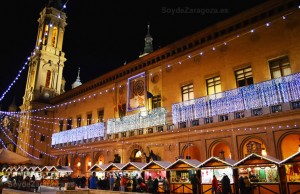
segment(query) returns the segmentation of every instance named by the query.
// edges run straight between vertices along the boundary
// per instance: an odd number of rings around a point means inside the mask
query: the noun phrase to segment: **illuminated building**
[[[239,160],[252,153],[267,154],[281,160],[297,152],[300,142],[299,115],[300,109],[300,56],[299,21],[300,11],[296,1],[271,1],[237,15],[150,53],[141,56],[135,60],[95,79],[77,86],[65,93],[63,89],[64,81],[61,73],[65,59],[62,50],[63,31],[66,24],[64,13],[52,8],[46,8],[41,12],[40,27],[35,54],[31,57],[24,101],[21,110],[27,112],[22,114],[19,135],[27,144],[19,143],[32,155],[54,165],[69,165],[76,170],[74,176],[86,173],[89,167],[97,163],[111,163],[118,155],[123,163],[134,161],[148,162],[150,158],[174,162],[178,158],[190,158],[203,161],[210,157],[224,153],[224,157]],[[32,148],[28,144],[38,148],[42,153]],[[43,67],[37,71],[36,66]]]

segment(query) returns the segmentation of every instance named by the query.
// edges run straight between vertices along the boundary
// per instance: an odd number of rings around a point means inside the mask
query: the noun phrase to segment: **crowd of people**
[[[159,187],[159,182],[161,182],[162,187],[165,193],[169,193],[169,183],[166,177],[153,178],[150,175],[146,181],[140,176],[137,175],[129,177],[128,174],[121,175],[115,174],[116,175],[111,174],[102,179],[100,179],[97,177],[95,172],[94,171],[90,177],[89,176],[88,183],[88,188],[93,189],[112,190],[116,191],[129,192],[141,192],[154,193],[158,193]]]

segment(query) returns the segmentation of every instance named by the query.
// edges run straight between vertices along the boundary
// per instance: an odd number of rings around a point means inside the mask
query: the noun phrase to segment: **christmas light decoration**
[[[166,114],[167,112],[165,108],[155,108],[145,116],[143,116],[140,114],[136,114],[125,116],[121,118],[113,119],[109,119],[107,122],[107,134],[111,134],[115,133],[124,132],[137,129],[151,127],[149,126],[165,125],[166,123]]]
[[[77,141],[81,141],[93,138],[104,137],[105,128],[104,123],[98,123],[90,125],[81,127],[79,127],[74,129],[52,134],[52,141],[51,145],[54,145],[66,143]]]
[[[253,109],[270,106],[293,101],[296,101],[300,99],[300,73],[294,74],[255,84],[238,88],[220,93],[192,100],[174,104],[172,106],[172,113],[173,123],[176,124],[176,123],[194,119],[210,117],[218,115],[222,115],[227,114],[233,112],[246,110]]]

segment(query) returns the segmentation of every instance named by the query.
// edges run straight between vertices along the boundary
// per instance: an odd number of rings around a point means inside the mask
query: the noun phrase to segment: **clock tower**
[[[24,116],[20,123],[19,132],[19,136],[22,141],[18,141],[18,145],[23,149],[18,148],[16,152],[26,155],[28,153],[36,157],[43,158],[42,153],[49,153],[47,144],[51,141],[51,135],[50,130],[53,126],[49,126],[48,130],[39,131],[40,129],[35,129],[31,126],[39,126],[32,123],[36,121],[30,118],[35,116],[44,117],[51,117],[51,110],[39,111],[33,111],[47,106],[50,99],[64,92],[64,85],[65,81],[63,77],[63,71],[65,60],[66,62],[65,54],[62,50],[64,33],[67,25],[66,20],[66,15],[62,10],[62,5],[60,0],[49,0],[48,5],[40,12],[40,16],[38,20],[38,32],[35,47],[28,61],[28,72],[25,91],[23,98],[23,103],[20,108],[22,113],[24,111]],[[40,150],[40,152],[36,152],[36,150]]]

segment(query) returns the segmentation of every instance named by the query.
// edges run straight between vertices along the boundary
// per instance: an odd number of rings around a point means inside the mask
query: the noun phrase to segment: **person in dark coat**
[[[244,177],[242,176],[240,176],[238,180],[238,185],[240,192],[240,194],[244,194],[245,192],[245,186]]]
[[[198,187],[200,183],[200,181],[196,174],[193,174],[191,180],[193,194],[197,194],[198,192]]]
[[[229,177],[226,175],[224,175],[221,181],[222,185],[222,194],[231,194],[232,192],[231,188],[230,181]]]
[[[157,178],[155,178],[153,182],[153,193],[157,193],[158,189],[158,187],[159,183]]]
[[[81,179],[79,175],[78,176],[76,180],[76,185],[79,189],[81,186]]]
[[[83,176],[81,178],[80,185],[81,183],[81,188],[85,188],[86,184],[86,178],[87,177]]]

